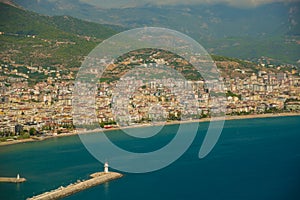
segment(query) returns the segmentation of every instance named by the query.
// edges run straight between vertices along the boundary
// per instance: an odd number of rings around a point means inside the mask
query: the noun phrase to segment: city
[[[184,102],[180,101],[180,97],[189,96],[198,103],[188,110],[194,110],[191,117],[184,120],[199,119],[209,117],[211,108],[210,102],[213,91],[207,91],[205,80],[179,80],[168,78],[151,79],[151,81],[136,80],[129,77],[119,77],[121,82],[127,86],[123,92],[132,96],[125,95],[112,99],[119,80],[102,81],[97,84],[96,105],[97,119],[92,119],[87,114],[86,119],[88,124],[99,123],[102,128],[108,128],[141,124],[147,124],[152,122],[181,120]],[[0,69],[5,72],[1,79],[1,110],[0,133],[3,140],[20,137],[39,136],[50,136],[65,133],[74,133],[75,129],[72,119],[72,94],[74,87],[74,75],[61,77],[60,71],[43,69],[38,73],[49,74],[55,74],[55,76],[50,76],[44,81],[28,85],[27,73],[35,73],[38,69],[29,66],[26,73],[22,73],[17,67],[11,68],[3,64]],[[235,67],[233,72],[226,71],[226,67],[234,62],[216,61],[217,65],[221,68],[222,80],[224,84],[224,90],[226,97],[226,115],[244,115],[287,112],[300,112],[300,80],[299,73],[296,69],[280,71],[280,66],[276,68],[271,66],[272,70],[261,70],[256,73]],[[126,72],[126,67],[133,67],[131,61],[136,58],[131,57],[127,62],[123,61],[114,67],[113,73],[117,76]],[[170,57],[166,60],[151,57],[147,62],[169,65]],[[182,93],[182,91],[174,89],[174,85],[180,88],[187,84],[192,88],[189,94]],[[121,113],[112,113],[113,105],[121,107],[115,110],[127,110],[123,118]],[[141,60],[133,63],[137,66],[145,60]],[[235,73],[235,77],[230,77],[229,73]],[[155,73],[159,74],[159,70],[155,68]],[[109,69],[104,77],[110,74]],[[187,64],[180,61],[181,65]],[[12,76],[17,74],[18,78]],[[136,85],[141,85],[137,89]]]

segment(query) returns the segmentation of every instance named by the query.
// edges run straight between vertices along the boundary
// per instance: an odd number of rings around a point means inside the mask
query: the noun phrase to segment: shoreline
[[[154,126],[174,125],[179,124],[198,123],[207,122],[211,121],[211,118],[203,118],[201,119],[185,121],[175,121],[165,122],[154,124],[139,124],[131,126],[120,128],[121,127],[116,128],[104,129],[90,130],[92,131],[76,132],[64,133],[54,136],[45,136],[41,138],[30,138],[10,141],[0,142],[0,147],[3,146],[26,143],[31,142],[43,141],[48,139],[55,138],[72,136],[76,135],[93,133],[102,131],[103,133],[118,130],[136,128],[140,128]],[[242,115],[238,115],[230,116],[226,115],[224,121],[236,120],[251,119],[269,118],[280,117],[300,116],[300,113],[268,113],[266,114],[262,114]],[[221,119],[216,117],[215,120]]]

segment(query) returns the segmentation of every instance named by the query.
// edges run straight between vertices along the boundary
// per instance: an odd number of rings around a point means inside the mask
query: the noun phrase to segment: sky
[[[142,5],[149,3],[149,4],[162,5],[166,5],[187,4],[191,4],[208,3],[212,4],[217,3],[224,3],[237,7],[257,7],[257,6],[269,3],[278,2],[299,2],[300,0],[78,0],[81,2],[87,3],[98,7],[109,8],[131,7]]]

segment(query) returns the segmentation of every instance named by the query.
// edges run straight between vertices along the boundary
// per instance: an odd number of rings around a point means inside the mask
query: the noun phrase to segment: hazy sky
[[[148,3],[161,5],[180,4],[187,4],[208,3],[226,3],[233,6],[240,7],[255,7],[264,4],[274,2],[295,2],[295,1],[299,2],[300,0],[81,0],[79,1],[87,3],[101,7],[106,7],[104,8],[114,7],[118,8],[119,7],[129,7],[141,5]]]

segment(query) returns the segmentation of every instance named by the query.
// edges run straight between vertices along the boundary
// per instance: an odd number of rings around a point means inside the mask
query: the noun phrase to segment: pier
[[[26,180],[25,178],[21,178],[19,174],[18,173],[17,177],[0,177],[0,182],[13,183],[21,183],[26,181]]]
[[[81,191],[95,186],[115,179],[121,178],[123,175],[119,173],[113,172],[100,172],[89,175],[91,178],[87,180],[83,181],[78,181],[65,187],[62,186],[56,189],[49,192],[46,192],[42,194],[29,198],[26,199],[29,200],[49,200],[60,199],[73,194]]]

